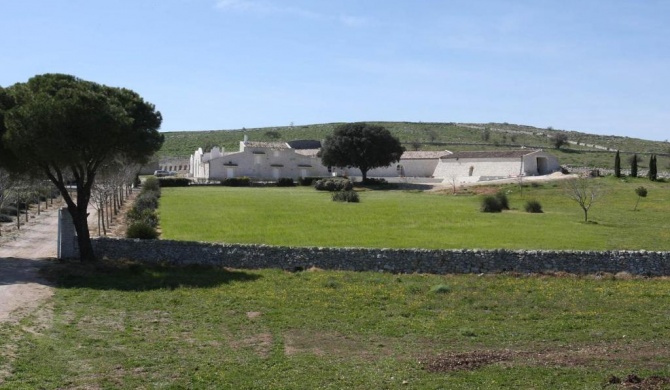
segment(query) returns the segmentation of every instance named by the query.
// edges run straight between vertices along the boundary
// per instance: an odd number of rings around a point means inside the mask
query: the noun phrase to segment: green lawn
[[[477,248],[601,250],[616,249],[670,250],[670,185],[666,183],[653,183],[641,178],[621,180],[606,178],[597,180],[606,190],[604,197],[596,202],[589,215],[592,223],[584,223],[582,212],[578,205],[565,197],[561,184],[546,184],[539,187],[526,186],[521,194],[518,185],[501,187],[508,195],[512,210],[497,214],[479,213],[481,196],[475,195],[454,195],[401,190],[360,192],[361,204],[332,203],[330,194],[303,187],[287,188],[240,188],[216,187],[164,188],[159,213],[163,239],[301,246],[333,246],[407,248]],[[544,214],[530,214],[523,211],[524,202],[531,199],[538,200],[543,205]],[[633,211],[636,199],[635,188],[642,185],[650,191],[648,197],[641,200],[638,211]]]
[[[501,388],[542,389],[599,389],[609,375],[670,376],[670,302],[666,279],[635,279],[551,277],[397,275],[373,273],[311,271],[291,273],[276,270],[244,271],[209,269],[157,269],[138,266],[120,267],[64,264],[49,271],[58,288],[52,302],[38,314],[17,324],[0,326],[0,362],[0,389],[110,388],[313,389],[497,389]]]

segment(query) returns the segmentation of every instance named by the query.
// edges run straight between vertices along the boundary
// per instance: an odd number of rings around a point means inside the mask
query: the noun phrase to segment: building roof
[[[534,149],[521,149],[519,150],[489,151],[468,151],[454,152],[453,154],[445,155],[441,156],[442,159],[460,159],[487,158],[491,159],[498,158],[519,158],[536,152],[540,150]]]
[[[291,141],[286,142],[290,148],[299,150],[310,149],[317,149],[321,148],[321,142],[317,140],[295,140]]]
[[[318,152],[319,154],[320,149],[298,149],[294,151],[297,154],[310,157],[318,157]]]
[[[268,149],[288,149],[289,147],[286,143],[282,142],[269,142],[251,141],[247,141],[245,142],[244,143],[245,147],[270,148]]]
[[[405,151],[400,158],[405,160],[412,159],[438,159],[446,155],[452,153],[448,151]]]

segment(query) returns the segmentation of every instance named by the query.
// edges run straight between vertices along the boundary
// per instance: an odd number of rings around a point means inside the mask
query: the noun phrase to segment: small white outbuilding
[[[497,151],[463,151],[441,156],[438,163],[433,176],[447,180],[454,180],[463,183],[529,176],[546,175],[560,170],[560,166],[556,157],[542,150],[528,149],[521,149],[517,150]]]

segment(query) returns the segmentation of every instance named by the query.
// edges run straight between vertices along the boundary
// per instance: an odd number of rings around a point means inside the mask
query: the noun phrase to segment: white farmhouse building
[[[293,178],[329,175],[328,169],[322,165],[316,155],[320,146],[320,141],[293,141],[289,143],[271,142],[250,142],[245,135],[245,140],[240,142],[240,151],[228,153],[218,148],[213,148],[209,153],[204,153],[200,147],[191,157],[191,176],[197,180],[222,180],[228,178],[245,176],[260,180],[274,180],[287,177]]]
[[[332,175],[347,176],[362,176],[358,168],[337,168],[324,166],[318,154],[321,146],[320,141],[302,140],[286,142],[252,142],[245,136],[238,151],[227,153],[223,150],[215,147],[209,152],[203,152],[201,147],[189,158],[190,177],[197,181],[223,180],[229,178],[245,176],[258,180],[274,181],[280,178],[323,177]],[[430,177],[448,180],[457,180],[462,183],[489,180],[512,177],[548,174],[560,170],[557,159],[553,156],[540,150],[522,149],[523,150],[471,152],[427,151],[405,151],[401,157],[400,161],[383,168],[372,169],[368,173],[368,177]]]
[[[500,179],[523,176],[533,176],[549,174],[560,170],[560,166],[556,157],[541,150],[525,149],[518,150],[498,151],[469,151],[457,152],[447,155],[441,156],[433,175],[437,178],[442,178],[446,181],[453,180],[464,183]]]
[[[189,164],[191,177],[198,181],[221,180],[228,178],[245,176],[260,180],[276,180],[280,178],[321,177],[329,176],[333,174],[343,176],[361,176],[360,170],[356,168],[343,168],[327,167],[322,164],[318,155],[321,145],[320,141],[310,140],[301,140],[286,142],[250,142],[246,136],[240,143],[239,151],[228,153],[221,149],[216,147],[209,152],[204,152],[200,147],[190,158]],[[399,162],[383,168],[373,169],[368,172],[368,177],[432,177],[440,157],[451,152],[445,151],[407,151],[402,156]]]

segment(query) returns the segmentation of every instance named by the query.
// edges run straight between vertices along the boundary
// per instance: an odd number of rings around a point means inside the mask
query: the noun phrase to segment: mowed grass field
[[[74,263],[54,265],[47,274],[58,287],[52,301],[32,316],[17,323],[6,323],[0,327],[0,389],[134,389],[138,388],[261,389],[601,389],[611,376],[670,377],[670,299],[667,280],[603,277],[476,275],[445,276],[313,271],[290,273],[277,270],[242,271],[204,268],[146,268],[135,264],[90,266]]]
[[[603,188],[603,196],[597,200],[589,213],[590,223],[584,223],[582,208],[565,196],[562,182],[557,182],[521,188],[517,185],[473,189],[462,195],[452,195],[450,189],[440,192],[427,192],[412,190],[360,190],[360,203],[332,203],[330,193],[316,191],[310,187],[270,188],[193,187],[163,189],[159,208],[162,239],[300,246],[411,248],[441,249],[445,248],[595,250],[670,250],[670,184],[654,183],[642,178],[619,179],[608,177],[593,180]],[[494,192],[499,190],[506,191],[512,210],[496,214],[479,212],[481,196],[472,192]],[[532,199],[542,203],[544,214],[531,214],[524,211],[525,202]],[[634,189],[644,185],[650,194],[641,200],[637,211],[633,211],[637,198]]]

